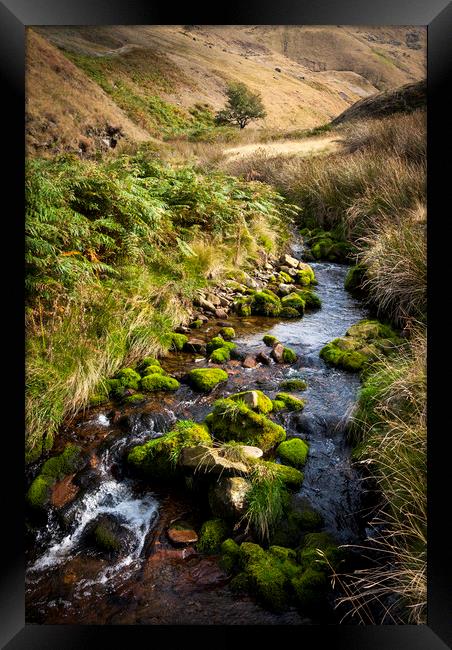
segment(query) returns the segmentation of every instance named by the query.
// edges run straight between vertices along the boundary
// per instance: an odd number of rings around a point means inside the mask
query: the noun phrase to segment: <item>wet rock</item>
[[[199,445],[195,447],[187,447],[182,450],[179,460],[179,465],[184,468],[189,470],[208,473],[213,475],[234,476],[238,474],[247,474],[249,470],[243,462],[231,460],[225,457],[224,450],[206,447],[206,446]]]
[[[281,343],[276,343],[276,344],[273,348],[270,354],[276,363],[283,363],[284,347]]]
[[[279,291],[280,296],[285,296],[289,294],[293,291],[293,285],[288,284],[284,283],[280,283],[278,289],[278,293]]]
[[[194,352],[205,353],[206,349],[206,345],[204,341],[200,339],[192,338],[191,338],[185,343],[184,348],[184,350],[190,352]]]
[[[246,507],[246,496],[251,487],[251,483],[242,477],[222,478],[209,490],[209,504],[214,515],[223,518],[237,520],[245,513]]]
[[[176,522],[169,527],[167,531],[167,536],[171,543],[176,546],[186,546],[190,544],[196,543],[198,540],[198,535],[188,523],[182,522]]]
[[[80,488],[72,482],[72,476],[67,476],[52,487],[51,499],[51,504],[56,508],[60,508],[73,500],[77,494]]]
[[[117,555],[126,553],[133,536],[132,532],[126,527],[122,523],[118,518],[111,514],[100,514],[93,520],[86,525],[81,537],[81,544],[106,555]]]
[[[257,364],[256,360],[254,357],[250,356],[246,356],[242,363],[242,366],[245,368],[255,368]]]
[[[267,355],[263,350],[256,355],[256,361],[265,365],[270,365],[271,363],[271,359],[269,355]]]
[[[225,327],[229,328],[230,326],[229,322],[225,322],[220,320],[219,322],[218,320],[216,324],[220,327]]]
[[[194,298],[194,304],[204,309],[213,313],[215,313],[216,308],[214,304],[201,296]]]
[[[254,459],[261,458],[263,455],[263,451],[259,448],[254,446],[244,445],[240,447],[242,453],[246,456]]]

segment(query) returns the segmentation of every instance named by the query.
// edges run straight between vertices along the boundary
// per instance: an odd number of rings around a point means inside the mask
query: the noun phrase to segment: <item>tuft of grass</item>
[[[252,469],[250,477],[252,485],[247,494],[247,509],[242,519],[246,524],[246,531],[252,529],[261,541],[269,540],[275,527],[282,517],[284,512],[284,505],[287,499],[287,492],[283,482],[278,472],[278,468],[276,464],[268,463],[255,463]]]

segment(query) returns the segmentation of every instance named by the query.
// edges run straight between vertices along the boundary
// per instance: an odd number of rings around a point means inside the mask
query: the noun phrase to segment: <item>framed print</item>
[[[451,7],[444,2],[414,7],[407,2],[315,6],[290,2],[173,13],[155,4],[2,0],[0,38],[5,124],[5,243],[14,267],[6,275],[9,364],[5,411],[4,566],[1,595],[3,644],[7,648],[73,648],[146,641],[154,634],[222,634],[232,641],[244,626],[278,635],[302,625],[302,643],[330,642],[341,648],[445,648],[452,643],[449,544],[445,529],[446,453],[445,383],[438,382],[435,364],[443,363],[434,288],[445,285],[441,241],[448,242],[443,173],[447,150]]]

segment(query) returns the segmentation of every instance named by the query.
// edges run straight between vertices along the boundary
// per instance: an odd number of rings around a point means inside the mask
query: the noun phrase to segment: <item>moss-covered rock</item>
[[[221,558],[220,563],[223,569],[224,569],[228,572],[232,572],[233,570],[238,568],[239,557],[240,553],[240,548],[238,544],[232,539],[228,537],[221,545]]]
[[[89,405],[90,407],[94,407],[105,404],[109,401],[108,395],[100,393],[96,393],[98,394],[93,394],[89,399]]]
[[[302,289],[295,292],[305,301],[305,308],[312,309],[316,309],[321,308],[322,305],[320,297],[313,291],[309,289]]]
[[[281,302],[278,296],[268,289],[263,291],[257,291],[252,295],[250,304],[251,308],[251,313],[256,315],[271,316],[278,316],[281,310]]]
[[[298,358],[296,353],[290,348],[286,347],[284,347],[283,354],[283,360],[285,363],[292,364],[296,362]]]
[[[263,337],[263,341],[267,346],[272,347],[279,342],[277,338],[277,337],[270,335],[266,335]]]
[[[141,360],[137,367],[137,371],[139,372],[141,376],[145,376],[147,374],[151,374],[146,370],[150,367],[161,367],[160,361],[156,357],[152,356],[147,356]]]
[[[314,271],[311,266],[305,263],[300,263],[295,277],[296,279],[296,283],[304,286],[308,286],[312,284],[316,284],[317,282]]]
[[[52,485],[66,476],[75,472],[79,469],[83,461],[81,455],[81,449],[77,446],[72,444],[68,444],[62,453],[49,459],[44,462],[38,475],[31,484],[27,494],[27,500],[30,505],[35,508],[41,508],[46,506],[49,502]]]
[[[229,349],[225,347],[221,347],[212,351],[209,358],[212,363],[223,364],[230,360],[231,353]]]
[[[123,368],[117,372],[114,378],[119,381],[119,384],[125,388],[138,389],[139,384],[141,376],[136,371],[131,368]]]
[[[293,438],[283,442],[278,446],[277,453],[283,463],[297,468],[302,467],[305,465],[309,449],[308,445],[305,441],[298,438]]]
[[[216,336],[209,341],[206,346],[206,351],[209,356],[215,349],[225,348],[230,351],[236,348],[236,344],[231,342],[227,341],[220,336]]]
[[[284,429],[270,420],[264,415],[254,411],[241,401],[236,402],[232,399],[227,398],[218,400],[214,404],[213,411],[208,415],[205,421],[213,436],[219,440],[226,441],[232,440],[261,448],[264,452],[274,447],[285,439],[286,434]]]
[[[252,311],[250,303],[250,298],[241,298],[236,300],[234,304],[234,309],[239,316],[247,317],[251,315]]]
[[[292,507],[288,507],[279,524],[273,532],[270,539],[271,543],[281,546],[293,548],[299,546],[304,535],[308,532],[314,532],[323,526],[323,519],[321,515],[310,507],[304,507],[300,510]]]
[[[222,542],[227,538],[228,532],[228,525],[221,519],[212,519],[204,522],[201,528],[197,545],[197,550],[202,553],[207,554],[216,554],[220,552],[222,546]]]
[[[292,307],[286,306],[282,308],[280,313],[280,317],[285,319],[300,318],[300,312],[296,309]]]
[[[299,411],[303,409],[305,405],[304,400],[299,399],[293,396],[283,392],[279,392],[275,397],[276,401],[279,401],[284,403],[285,408],[291,411]]]
[[[178,381],[175,378],[157,373],[147,375],[142,378],[140,384],[141,390],[148,392],[163,391],[174,391],[178,389],[180,385]]]
[[[231,395],[227,398],[237,402],[244,402],[247,407],[260,413],[267,414],[273,410],[272,400],[259,390],[254,390],[250,391],[245,391]]]
[[[146,397],[144,394],[140,393],[134,393],[134,394],[124,397],[123,402],[125,405],[132,406],[136,405],[141,404],[145,401],[146,401]]]
[[[345,278],[344,284],[344,288],[351,293],[358,296],[362,293],[362,284],[365,278],[366,271],[364,266],[358,263],[357,265],[350,267]]]
[[[329,584],[328,577],[322,572],[311,566],[310,568],[291,579],[291,583],[295,596],[296,603],[301,610],[310,612],[324,605],[325,600],[328,590]]]
[[[188,337],[184,334],[173,332],[170,336],[170,349],[177,351],[182,351],[184,347],[188,340]]]
[[[276,412],[283,410],[285,407],[285,406],[284,402],[277,400],[272,400],[273,411]]]
[[[353,372],[358,372],[363,369],[364,365],[368,362],[368,357],[357,350],[347,351],[342,350],[337,344],[337,338],[323,347],[320,352],[320,357],[324,359],[328,364]]]
[[[178,474],[178,462],[181,451],[185,447],[193,447],[199,445],[212,446],[212,439],[206,427],[189,420],[180,420],[171,431],[159,438],[152,439],[142,445],[135,446],[128,454],[127,461],[132,467],[146,477],[164,481],[172,479]]]
[[[212,390],[220,383],[228,380],[228,375],[224,370],[217,368],[200,368],[190,371],[187,378],[190,385],[194,390],[206,393]]]
[[[192,329],[198,329],[202,327],[203,321],[200,319],[196,319],[189,324],[189,327]]]
[[[273,470],[276,470],[278,476],[287,488],[292,489],[299,489],[303,483],[304,477],[303,473],[297,469],[289,466],[276,463],[272,461],[260,461],[264,464],[270,464]]]
[[[382,323],[374,319],[364,319],[348,328],[346,336],[373,341],[380,338],[391,340],[393,340],[395,344],[401,344],[403,341],[399,338],[394,330],[388,325]]]
[[[291,378],[281,382],[280,387],[285,390],[293,391],[297,392],[300,391],[304,391],[308,388],[307,383],[305,380],[297,378]]]
[[[294,281],[294,279],[288,274],[283,271],[280,271],[278,275],[278,278],[280,282],[287,284],[293,283]]]
[[[293,292],[286,296],[281,299],[281,303],[283,308],[291,308],[296,310],[300,315],[304,315],[305,306],[305,302],[303,298],[297,293]]]
[[[234,328],[230,327],[222,327],[219,332],[219,336],[221,336],[224,340],[229,341],[231,341],[234,337],[235,339],[235,332]]]

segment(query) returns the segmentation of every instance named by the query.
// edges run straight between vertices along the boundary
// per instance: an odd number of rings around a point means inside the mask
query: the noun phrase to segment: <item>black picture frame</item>
[[[448,382],[438,382],[435,367],[448,361],[442,350],[440,337],[448,336],[448,329],[436,311],[441,301],[435,302],[434,287],[444,296],[449,276],[447,264],[447,185],[441,178],[450,156],[447,152],[450,117],[446,97],[451,75],[452,5],[445,0],[375,0],[364,3],[359,0],[319,0],[310,2],[257,0],[242,4],[201,8],[190,3],[178,11],[173,3],[155,3],[145,0],[0,0],[0,64],[4,117],[1,141],[4,164],[2,202],[3,253],[12,252],[12,263],[4,261],[3,298],[6,302],[3,315],[9,330],[3,340],[11,354],[3,396],[2,477],[6,482],[2,492],[3,541],[7,545],[2,554],[0,596],[0,643],[10,650],[22,648],[103,648],[113,644],[153,643],[161,634],[165,643],[172,642],[178,631],[182,640],[192,637],[199,643],[199,636],[214,641],[219,637],[215,626],[182,628],[175,626],[73,626],[25,625],[23,531],[24,517],[22,474],[24,454],[24,410],[22,399],[24,382],[23,275],[24,229],[24,103],[25,27],[35,25],[130,24],[283,24],[428,25],[428,213],[429,312],[428,465],[428,624],[417,626],[305,626],[301,633],[293,629],[303,647],[317,647],[329,643],[337,650],[440,650],[452,646],[452,612],[451,547],[445,526],[448,521],[447,478],[451,455],[446,448],[450,434],[446,413]],[[264,628],[264,641],[285,643],[289,630],[285,625]],[[240,640],[242,632],[231,626],[221,628],[221,642]]]

